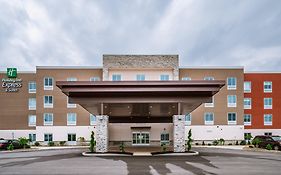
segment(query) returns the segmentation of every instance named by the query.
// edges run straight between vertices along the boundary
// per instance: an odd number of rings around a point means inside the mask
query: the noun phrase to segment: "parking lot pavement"
[[[86,150],[81,149],[59,150],[49,150],[30,152],[6,153],[0,153],[0,174],[55,174],[133,174],[131,175],[140,174],[178,174],[256,174],[280,174],[281,170],[280,164],[281,162],[281,153],[271,153],[255,152],[239,150],[208,148],[193,148],[201,153],[197,156],[181,156],[159,157],[149,156],[121,157],[83,157],[80,153]]]

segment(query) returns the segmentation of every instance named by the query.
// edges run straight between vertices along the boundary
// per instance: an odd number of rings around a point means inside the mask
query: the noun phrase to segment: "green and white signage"
[[[22,87],[22,79],[17,78],[17,69],[15,68],[7,68],[7,73],[6,73],[8,78],[2,78],[2,88],[5,88],[5,91],[8,92],[17,92],[20,90],[18,89]]]

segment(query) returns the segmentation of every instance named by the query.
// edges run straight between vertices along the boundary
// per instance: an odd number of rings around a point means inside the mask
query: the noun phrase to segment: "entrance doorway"
[[[150,137],[149,132],[133,132],[132,135],[132,145],[149,145],[150,141]]]

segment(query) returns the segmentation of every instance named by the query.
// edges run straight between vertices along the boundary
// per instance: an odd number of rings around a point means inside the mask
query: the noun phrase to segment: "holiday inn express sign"
[[[5,91],[8,92],[17,92],[20,90],[18,89],[22,87],[22,79],[17,78],[17,69],[15,68],[7,68],[7,77],[9,78],[2,78],[2,88],[5,88]]]

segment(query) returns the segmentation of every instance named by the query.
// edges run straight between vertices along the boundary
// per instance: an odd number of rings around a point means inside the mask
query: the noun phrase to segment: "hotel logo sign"
[[[5,88],[5,91],[8,92],[17,92],[20,90],[18,89],[22,87],[22,79],[17,78],[17,69],[15,68],[7,68],[7,77],[9,78],[2,78],[2,88]]]

